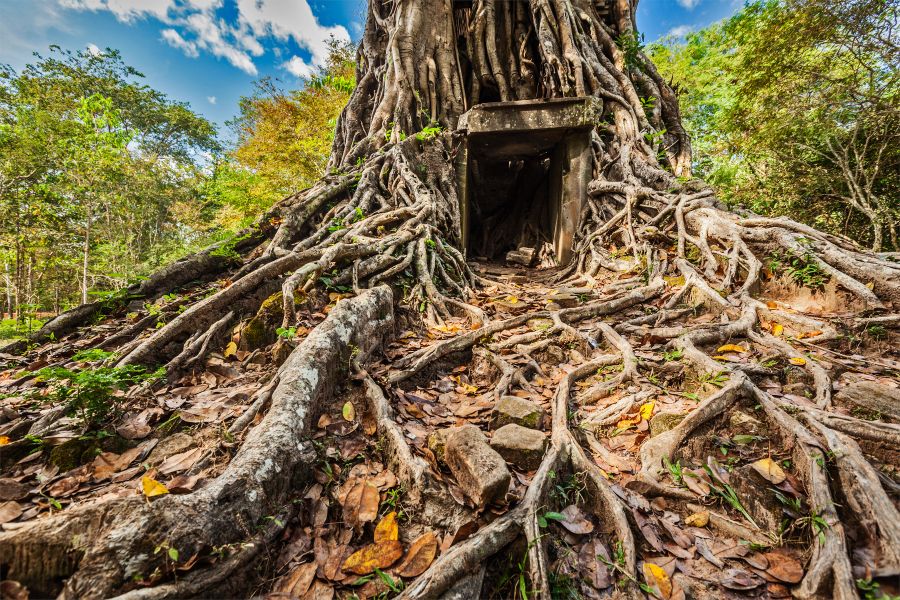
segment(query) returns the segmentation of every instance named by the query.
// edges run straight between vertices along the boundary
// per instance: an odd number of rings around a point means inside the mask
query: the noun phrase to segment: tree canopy
[[[766,0],[749,4],[733,18],[686,36],[685,40],[669,39],[650,47],[650,54],[663,74],[678,86],[687,123],[693,139],[698,173],[720,187],[727,199],[770,215],[788,214],[821,228],[854,236],[876,249],[899,248],[897,239],[900,156],[900,49],[897,36],[898,12],[896,3],[880,0],[832,2],[825,0]]]

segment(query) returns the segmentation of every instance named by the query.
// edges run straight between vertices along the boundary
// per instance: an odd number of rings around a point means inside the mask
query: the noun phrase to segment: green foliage
[[[762,214],[788,216],[835,233],[844,233],[868,245],[897,247],[897,228],[900,223],[900,180],[895,176],[900,166],[900,80],[897,76],[900,59],[892,36],[900,23],[895,3],[873,0],[787,2],[783,0],[753,0],[732,18],[681,38],[667,38],[649,46],[648,53],[664,77],[674,82],[692,141],[695,173],[718,187],[723,197],[732,204],[742,204]]]
[[[116,393],[121,392],[138,383],[154,380],[163,375],[160,371],[148,373],[144,367],[135,365],[127,365],[119,367],[109,366],[94,366],[90,364],[111,359],[114,354],[98,349],[92,349],[80,352],[73,357],[74,361],[88,364],[83,368],[72,369],[61,367],[46,367],[36,372],[38,381],[50,383],[50,393],[45,397],[54,402],[65,403],[69,412],[75,414],[85,427],[91,427],[99,424],[108,418],[114,410],[117,402]]]
[[[777,251],[770,255],[768,265],[771,272],[775,274],[783,271],[799,285],[814,289],[822,289],[830,278],[822,269],[816,259],[809,251],[800,256],[788,252]]]
[[[416,139],[420,141],[424,141],[433,139],[440,134],[443,130],[440,125],[429,125],[425,127],[419,132],[415,134]]]
[[[642,34],[637,34],[631,31],[622,34],[615,40],[616,44],[623,53],[626,67],[630,69],[637,68],[640,64],[640,54],[645,50],[644,43],[644,38]]]

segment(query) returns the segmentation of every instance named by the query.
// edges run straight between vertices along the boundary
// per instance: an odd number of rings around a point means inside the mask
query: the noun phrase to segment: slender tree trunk
[[[90,240],[91,221],[90,214],[88,214],[84,233],[83,244],[82,278],[81,293],[81,300],[82,304],[87,304],[88,300],[88,276],[89,262]]]

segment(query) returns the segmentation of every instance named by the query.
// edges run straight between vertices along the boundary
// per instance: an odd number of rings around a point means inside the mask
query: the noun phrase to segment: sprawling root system
[[[271,594],[275,597],[604,597],[746,597],[853,598],[876,585],[888,592],[900,571],[897,383],[900,263],[801,224],[729,210],[701,183],[689,179],[690,153],[672,90],[629,40],[634,3],[555,0],[504,3],[476,0],[470,8],[429,0],[403,3],[372,2],[361,50],[358,88],[338,124],[331,175],[282,202],[243,235],[171,266],[120,297],[63,314],[29,341],[4,349],[0,562],[7,592],[27,587],[35,596],[161,598]],[[476,103],[592,94],[604,101],[603,120],[593,132],[594,172],[569,263],[542,271],[466,261],[452,164],[461,140],[454,131],[415,133],[436,123],[452,131],[460,114]],[[527,426],[545,437],[543,452],[526,460],[508,454],[509,490],[485,504],[474,497],[439,441],[447,429],[471,424],[496,442],[500,401],[511,396],[530,400],[543,414]],[[164,367],[163,372],[102,400],[114,409],[93,422],[67,410],[62,381],[44,376],[53,367],[95,372]],[[352,553],[368,548],[376,558],[361,566]]]

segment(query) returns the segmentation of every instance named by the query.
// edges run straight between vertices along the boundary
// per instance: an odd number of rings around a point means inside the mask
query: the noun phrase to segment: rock
[[[502,396],[496,404],[494,408],[492,427],[497,429],[511,423],[532,429],[540,429],[544,413],[541,407],[532,401],[514,396]]]
[[[502,457],[490,446],[481,430],[471,424],[462,427],[445,430],[445,441],[444,460],[456,479],[460,487],[467,497],[480,507],[496,501],[503,501],[508,490],[511,479],[511,475]]]
[[[853,383],[839,390],[835,395],[835,400],[847,402],[868,410],[873,413],[880,413],[895,419],[900,419],[900,389],[870,381],[862,380]],[[867,417],[871,418],[875,415],[859,415],[863,418]]]
[[[811,378],[804,368],[790,365],[785,368],[784,373],[786,384],[806,384],[810,386]]]
[[[427,437],[427,447],[434,454],[438,461],[443,463],[446,443],[446,435],[449,429],[441,429],[430,432]]]
[[[650,436],[654,437],[672,429],[677,425],[685,418],[686,414],[676,413],[660,412],[651,417],[649,424]]]
[[[507,253],[505,258],[507,263],[518,264],[526,267],[530,265],[534,252],[533,248],[522,247]]]
[[[563,308],[569,308],[577,306],[579,303],[578,297],[572,294],[563,293],[559,293],[548,297],[548,301],[551,301],[559,306]]]
[[[539,467],[546,447],[546,436],[541,432],[512,423],[502,427],[493,433],[490,446],[497,451],[506,461],[521,469],[529,471]]]
[[[750,415],[741,411],[735,411],[731,413],[729,420],[731,428],[735,430],[734,433],[748,435],[760,435],[765,431],[766,427],[761,421]]]
[[[146,462],[150,464],[156,464],[175,454],[186,451],[195,445],[195,441],[193,437],[186,433],[177,433],[160,440],[148,457]]]

